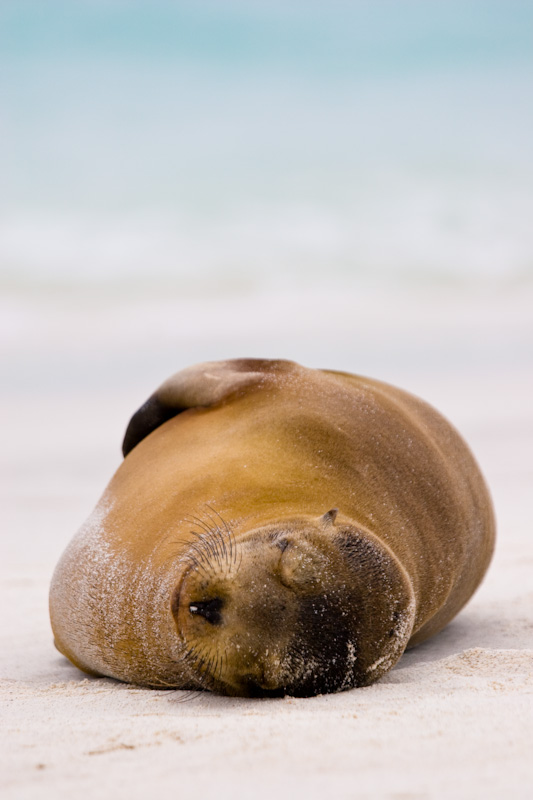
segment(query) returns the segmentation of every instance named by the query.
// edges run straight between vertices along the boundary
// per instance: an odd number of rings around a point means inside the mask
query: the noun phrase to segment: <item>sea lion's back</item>
[[[435,566],[431,570],[430,555],[426,554],[425,568],[428,575],[437,572],[442,553],[449,551],[455,559],[455,574],[452,588],[441,610],[415,633],[410,644],[417,644],[435,633],[447,624],[469,599],[483,578],[493,554],[495,539],[495,520],[492,502],[488,488],[480,469],[468,445],[453,425],[436,409],[415,395],[390,384],[350,373],[325,370],[324,372],[359,394],[362,390],[374,397],[376,404],[387,409],[389,417],[395,420],[394,435],[404,426],[427,444],[432,455],[427,476],[419,469],[419,480],[427,484],[429,494],[424,501],[426,506],[435,507],[441,505],[437,516],[442,522],[434,532],[422,531],[423,535],[434,537]],[[402,476],[406,487],[412,480],[405,471],[408,461],[401,451],[405,441],[398,449],[390,442],[389,458]],[[446,487],[446,502],[442,502],[444,494],[442,487]],[[431,499],[431,489],[435,490],[433,503]],[[428,581],[428,593],[432,583]]]

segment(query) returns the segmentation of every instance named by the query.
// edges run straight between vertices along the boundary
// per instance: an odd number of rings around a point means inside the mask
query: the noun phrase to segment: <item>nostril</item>
[[[222,621],[222,615],[221,613],[223,602],[220,598],[214,598],[210,600],[193,602],[189,603],[189,612],[193,615],[201,616],[208,622],[213,625],[220,625]]]

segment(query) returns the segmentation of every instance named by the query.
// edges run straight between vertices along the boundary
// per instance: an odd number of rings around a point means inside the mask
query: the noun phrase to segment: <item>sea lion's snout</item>
[[[186,571],[173,599],[172,610],[178,633],[185,649],[192,680],[202,687],[234,695],[255,695],[272,692],[279,693],[287,680],[283,666],[291,631],[295,623],[295,605],[291,589],[280,581],[280,564],[285,546],[277,547],[275,542],[251,540],[240,543],[234,559],[219,558],[206,539],[194,544],[192,563]]]
[[[254,530],[241,539],[232,560],[218,558],[216,551],[195,544],[193,561],[175,595],[172,609],[179,635],[184,645],[192,682],[202,687],[228,694],[249,696],[289,694],[307,696],[366,684],[401,655],[411,630],[413,609],[407,610],[411,599],[394,563],[382,549],[368,545],[368,541],[346,526],[334,527],[336,513],[328,512],[330,517],[312,521],[293,521]],[[368,609],[364,600],[370,588],[376,595],[384,596],[383,587],[387,589],[387,601]]]

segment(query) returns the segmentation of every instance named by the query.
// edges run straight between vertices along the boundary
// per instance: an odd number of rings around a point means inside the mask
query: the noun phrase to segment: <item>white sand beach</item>
[[[43,298],[13,293],[3,302],[5,388],[1,402],[2,433],[1,470],[2,486],[0,704],[0,786],[4,798],[147,797],[162,791],[213,798],[453,798],[530,798],[533,781],[533,544],[532,527],[533,377],[530,360],[533,332],[531,289],[510,287],[487,293],[332,291],[229,295],[225,297],[132,297],[105,303],[89,293],[55,293]],[[47,615],[47,591],[53,567],[66,543],[86,518],[120,460],[120,442],[129,416],[164,377],[191,362],[242,355],[284,356],[312,366],[343,368],[399,384],[434,404],[457,426],[472,448],[492,490],[498,521],[497,551],[487,577],[470,603],[440,635],[407,653],[387,676],[372,687],[308,699],[232,699],[206,694],[146,690],[82,674],[54,649]]]

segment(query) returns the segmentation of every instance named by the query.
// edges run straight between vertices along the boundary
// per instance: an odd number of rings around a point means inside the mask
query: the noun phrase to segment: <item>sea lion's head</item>
[[[337,518],[336,508],[317,519],[293,519],[252,529],[236,541],[228,527],[215,526],[200,535],[187,554],[187,566],[172,599],[172,610],[193,684],[226,694],[250,696],[275,695],[310,696],[370,684],[391,668],[404,650],[412,629],[414,617],[414,597],[410,581],[393,553],[368,531]]]

